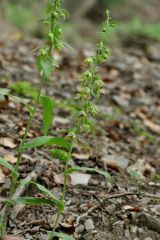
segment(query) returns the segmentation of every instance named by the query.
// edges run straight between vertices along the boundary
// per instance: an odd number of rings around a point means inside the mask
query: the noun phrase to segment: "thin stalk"
[[[18,155],[16,165],[15,167],[18,173],[18,168],[22,158],[22,155],[24,151],[23,146],[24,148],[24,143],[26,142],[27,136],[28,134],[34,119],[40,99],[42,89],[44,85],[45,79],[45,77],[44,72],[41,78],[39,86],[37,92],[38,92],[37,95],[34,107],[30,114],[30,116],[28,120],[24,135],[21,142],[19,147],[18,150]],[[2,238],[3,239],[6,233],[6,229],[9,213],[10,215],[11,205],[6,205],[3,216],[2,219],[3,217],[4,228],[3,228],[1,236]],[[11,198],[16,189],[17,185],[17,178],[14,176],[12,176],[12,181],[9,193],[9,198]],[[49,50],[49,56],[51,53],[53,48],[53,44],[51,42]]]
[[[22,139],[21,143],[18,150],[18,155],[16,165],[15,167],[18,172],[18,170],[19,164],[22,158],[23,151],[23,147],[25,142],[27,138],[28,133],[31,127],[38,105],[40,99],[41,93],[45,80],[44,73],[43,76],[42,76],[38,90],[38,92],[34,107],[32,111],[28,120],[24,135]],[[5,210],[3,215],[3,219],[4,227],[2,231],[2,239],[3,239],[6,233],[6,229],[8,217],[10,213],[11,207],[11,205],[6,205]],[[16,178],[12,176],[12,181],[10,189],[9,196],[7,197],[11,198],[13,194],[14,193],[16,188],[17,178]]]
[[[68,161],[67,159],[65,166],[64,175],[64,181],[62,193],[61,200],[63,202],[65,201],[67,186],[68,175],[67,172],[69,165],[69,160]],[[57,212],[57,213],[55,222],[53,226],[53,229],[49,237],[49,240],[53,240],[54,238],[54,233],[56,230],[58,226],[59,220],[62,213],[59,209]],[[68,159],[72,158],[71,157],[72,149],[71,147],[70,154],[69,152],[70,158]]]
[[[35,116],[36,111],[38,106],[38,104],[40,100],[41,93],[45,80],[45,78],[44,73],[40,82],[39,89],[38,87],[38,92],[35,104],[33,109],[31,113],[30,114],[30,115],[25,131],[23,138],[18,150],[18,156],[16,164],[16,170],[18,170],[18,167],[20,162],[22,158],[24,144],[26,141],[28,133],[30,129]]]
[[[30,129],[35,116],[36,111],[39,103],[42,89],[44,85],[45,79],[45,75],[44,72],[40,80],[40,84],[37,91],[37,96],[34,107],[30,114],[30,116],[28,120],[24,135],[18,149],[18,155],[16,165],[15,167],[18,173],[18,168],[22,158],[22,155],[24,151],[24,144],[26,141],[28,133]],[[1,232],[1,239],[3,239],[6,233],[6,228],[9,214],[12,206],[6,203],[4,208],[4,212],[2,214],[3,221],[4,225],[4,227]],[[17,185],[17,179],[19,178],[12,175],[12,181],[9,194],[9,198],[12,198],[12,196],[16,189]],[[48,58],[52,53],[52,51],[54,47],[54,43],[51,41],[49,45]],[[53,15],[52,18],[51,29],[53,29],[55,25],[56,19]],[[59,0],[55,0],[54,3],[54,9],[55,11],[59,3]],[[59,217],[58,216],[57,219],[57,223],[59,219]],[[59,214],[61,214],[60,212]]]

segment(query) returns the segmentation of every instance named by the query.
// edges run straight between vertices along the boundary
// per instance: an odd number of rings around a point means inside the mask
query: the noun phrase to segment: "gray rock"
[[[87,219],[84,223],[85,227],[87,231],[92,231],[94,228],[94,224],[92,219]]]
[[[120,106],[121,107],[128,107],[129,105],[129,101],[128,101],[125,99],[124,99],[117,95],[114,95],[112,98],[116,104]]]
[[[82,233],[83,232],[85,228],[83,224],[81,224],[77,226],[76,229],[76,233]]]

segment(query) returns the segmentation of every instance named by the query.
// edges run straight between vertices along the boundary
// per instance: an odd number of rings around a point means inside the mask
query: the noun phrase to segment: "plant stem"
[[[15,167],[18,173],[18,170],[19,164],[22,158],[23,151],[23,147],[25,142],[27,138],[28,133],[32,124],[38,105],[40,99],[41,93],[45,80],[44,73],[43,76],[42,76],[38,90],[36,101],[33,109],[28,120],[24,135],[22,139],[21,143],[18,150],[18,155],[16,165],[16,167]],[[10,214],[11,205],[7,205],[6,203],[6,207],[2,218],[3,218],[4,227],[2,231],[2,239],[3,239],[6,233],[6,228],[9,214]],[[12,181],[9,194],[9,197],[10,199],[15,191],[17,182],[17,178],[12,176]]]
[[[35,103],[33,108],[30,114],[25,131],[24,135],[18,149],[18,153],[17,160],[15,168],[18,173],[18,168],[22,158],[22,155],[24,151],[24,144],[26,141],[28,133],[30,129],[35,116],[36,111],[40,100],[42,88],[43,88],[46,77],[44,71],[43,74],[40,80],[40,83],[37,91],[37,95]],[[5,236],[6,232],[6,228],[9,214],[12,206],[10,204],[6,203],[5,204],[4,211],[2,214],[3,224],[4,226],[2,230],[1,231],[1,237],[0,239],[3,239]],[[18,177],[15,177],[12,173],[12,181],[10,189],[8,198],[12,198],[14,192],[15,192],[17,185],[17,181]],[[52,40],[49,45],[48,57],[51,56],[53,48],[54,48],[54,43]],[[52,19],[50,27],[51,27],[51,31],[55,26],[56,22],[56,18],[53,14],[52,17]],[[61,1],[60,0],[56,0],[52,2],[54,3],[53,13],[56,9],[57,8],[59,3],[61,3]],[[59,214],[57,216],[57,226],[59,219],[59,217],[61,213],[60,211]]]
[[[35,104],[33,109],[31,113],[30,114],[30,115],[25,131],[22,141],[19,147],[18,154],[18,156],[16,164],[16,169],[18,172],[18,167],[20,162],[22,158],[24,144],[27,138],[27,136],[31,126],[34,119],[35,115],[38,105],[38,104],[40,100],[41,93],[45,80],[44,73],[43,76],[42,76],[38,90],[38,92]]]
[[[72,148],[70,150],[69,156],[70,154],[70,158],[66,161],[64,173],[64,181],[62,193],[61,200],[63,203],[65,200],[66,192],[67,188],[67,184],[68,176],[67,172],[69,165],[69,159],[71,158]],[[55,232],[59,222],[59,218],[60,218],[62,212],[59,210],[58,211],[56,217],[55,223],[54,224],[53,229],[49,237],[49,240],[53,240],[54,238],[54,232]]]

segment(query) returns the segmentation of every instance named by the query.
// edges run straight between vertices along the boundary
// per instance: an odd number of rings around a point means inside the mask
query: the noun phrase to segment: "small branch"
[[[36,165],[34,170],[30,173],[27,176],[24,180],[35,180],[33,181],[37,180],[38,177],[42,174],[46,167],[42,162],[43,161],[38,161]],[[25,186],[22,186],[18,188],[17,189],[14,194],[13,193],[12,199],[15,199],[23,195],[26,190],[28,187],[28,185],[23,185]],[[1,211],[1,216],[3,216],[5,214],[6,206],[4,206]],[[19,213],[14,210],[18,208],[17,207],[16,204],[13,208],[13,212],[16,212],[16,215]],[[22,204],[19,204],[18,206],[19,210],[21,205],[22,207]],[[4,199],[1,200],[4,201]]]
[[[100,204],[98,204],[92,207],[86,212],[78,217],[76,222],[76,226],[78,225],[81,219],[87,216],[96,209],[102,206],[105,202],[106,201],[110,199],[123,197],[130,196],[139,195],[139,192],[134,193],[132,192],[125,192],[123,193],[115,194],[108,196],[101,201]]]
[[[160,199],[160,195],[156,195],[147,193],[142,193],[142,195],[149,198]]]
[[[140,226],[147,227],[149,229],[158,233],[160,233],[160,219],[158,219],[154,217],[151,215],[145,213],[141,213],[140,215],[139,213],[138,219]]]
[[[88,210],[88,211],[81,215],[77,217],[77,220],[75,225],[77,226],[82,218],[86,217],[89,214],[98,208],[102,206],[103,206],[103,205],[107,200],[111,199],[124,197],[131,196],[143,196],[151,198],[160,199],[160,195],[156,195],[147,193],[142,192],[144,193],[138,192],[124,192],[122,193],[121,193],[110,195],[103,199],[102,200],[100,203],[94,206],[89,209]]]
[[[38,162],[35,167],[35,168],[32,172],[28,174],[26,178],[23,180],[29,180],[27,181],[33,180],[33,181],[37,180],[37,179],[43,172],[46,168],[46,167],[42,161],[40,162]],[[16,190],[12,197],[14,199],[15,199],[23,195],[23,194],[26,190],[28,186],[27,185],[23,185],[25,186],[22,186]]]
[[[134,196],[135,195],[136,196],[140,194],[139,192],[123,192],[125,193],[114,194],[109,196],[105,199],[103,201],[104,204],[105,200],[109,200],[110,199],[123,197],[130,196]]]

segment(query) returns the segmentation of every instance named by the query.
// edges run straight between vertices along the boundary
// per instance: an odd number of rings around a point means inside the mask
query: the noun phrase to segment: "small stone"
[[[133,226],[135,227],[131,227],[131,231],[132,233],[136,233],[138,228],[137,226]]]
[[[112,97],[115,103],[121,107],[125,107],[124,108],[129,106],[129,101],[125,99],[124,99],[121,97],[117,95],[115,95]]]
[[[125,239],[131,239],[130,233],[128,229],[126,229],[125,232]]]
[[[138,228],[138,231],[141,235],[141,233],[145,233],[144,232],[143,228]]]
[[[83,224],[80,224],[80,225],[76,227],[76,233],[82,233],[83,232],[85,228]]]
[[[116,209],[116,205],[114,204],[112,204],[110,205],[105,209],[110,213],[113,213]]]
[[[83,235],[81,239],[82,240],[93,240],[93,235],[91,233],[87,233]]]
[[[92,219],[87,219],[84,223],[85,227],[87,231],[90,231],[94,229],[94,224]]]

